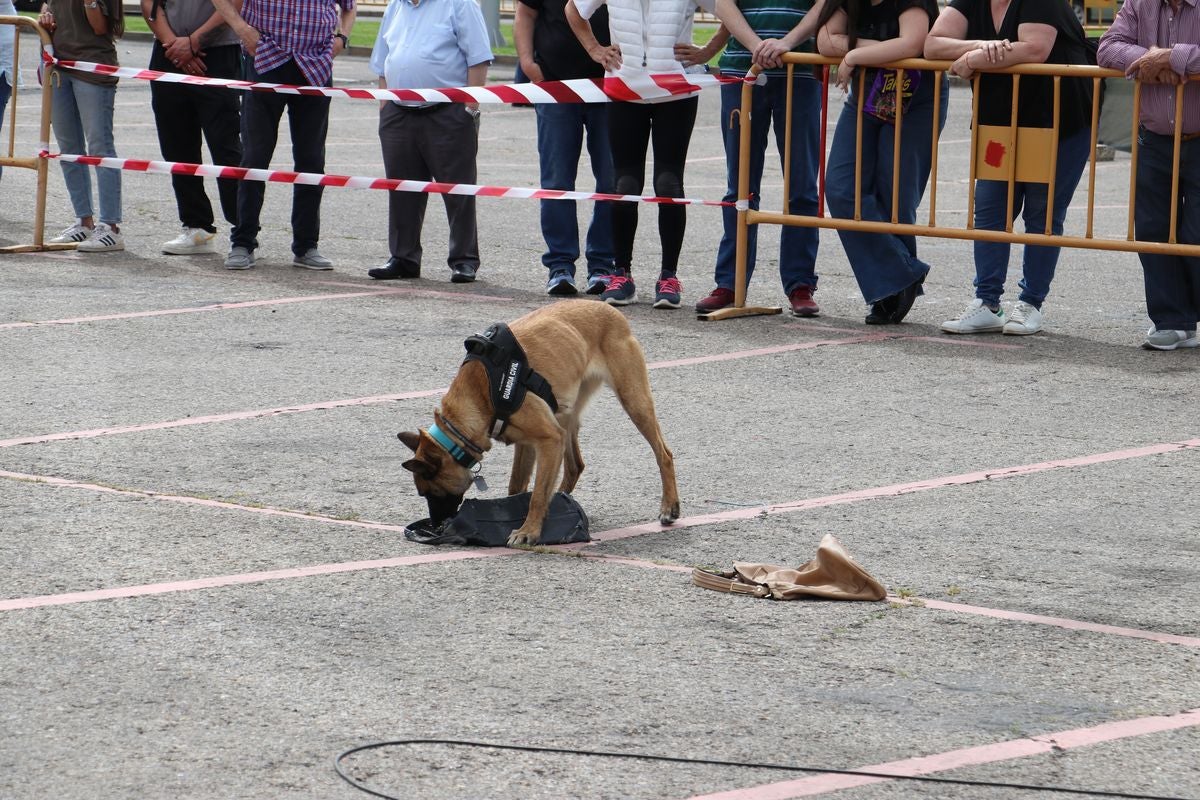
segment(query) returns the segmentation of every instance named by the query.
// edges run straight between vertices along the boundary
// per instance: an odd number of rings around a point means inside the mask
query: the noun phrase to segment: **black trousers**
[[[387,178],[474,184],[477,178],[478,119],[461,104],[441,104],[427,108],[407,109],[391,102],[381,108],[379,130],[385,170]],[[389,193],[389,247],[392,256],[410,266],[420,268],[422,256],[421,235],[428,194],[394,191]],[[447,262],[451,267],[462,264],[478,267],[480,263],[475,196],[443,194],[449,227],[449,252]]]
[[[683,177],[690,139],[697,113],[699,98],[690,97],[680,100],[650,104],[617,102],[609,104],[609,138],[615,175],[615,191],[619,194],[641,194],[644,190],[647,151],[650,146],[653,152],[653,187],[655,195],[665,197],[683,197]],[[662,254],[660,275],[669,276],[676,273],[686,227],[686,206],[663,204],[658,206],[658,223]],[[638,220],[638,202],[614,202],[612,214],[612,223],[616,268],[630,274]]]
[[[325,149],[330,101],[328,97],[302,96],[248,91],[243,99],[241,127],[243,148],[242,167],[264,170],[269,167],[277,142],[279,121],[287,110],[292,145],[294,172],[323,173],[325,168]],[[294,185],[291,217],[293,254],[302,255],[318,244],[320,228],[320,209],[323,187]],[[232,245],[254,250],[258,245],[257,235],[260,230],[260,217],[266,185],[260,181],[241,181],[238,190],[238,222],[231,234]],[[308,81],[293,60],[260,75],[254,70],[252,58],[245,58],[245,80],[295,85],[309,85]]]
[[[188,86],[151,81],[151,96],[161,153],[164,160],[187,163],[202,163],[202,141],[207,142],[212,164],[222,166],[239,166],[242,156],[240,125],[242,92],[212,87]],[[213,209],[205,190],[203,178],[195,176],[173,175],[172,181],[180,222],[187,227],[215,231]],[[206,48],[204,59],[208,77],[239,79],[242,74],[242,56],[240,44]],[[236,224],[238,181],[231,179],[217,179],[218,191],[223,216],[230,225]],[[162,45],[155,41],[148,68],[165,72],[181,72],[166,58]]]

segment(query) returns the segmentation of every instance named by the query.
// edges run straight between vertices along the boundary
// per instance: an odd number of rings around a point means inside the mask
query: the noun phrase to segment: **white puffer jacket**
[[[572,0],[583,18],[588,19],[607,1],[611,41],[619,46],[622,56],[622,66],[618,71],[608,75],[627,78],[643,74],[682,73],[684,69],[674,56],[674,44],[679,43],[692,43],[692,23],[696,7],[712,12],[715,8],[715,0]]]

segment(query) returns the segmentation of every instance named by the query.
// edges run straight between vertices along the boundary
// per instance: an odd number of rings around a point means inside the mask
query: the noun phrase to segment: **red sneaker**
[[[707,313],[729,307],[734,304],[734,294],[733,290],[721,287],[717,287],[696,303],[695,310],[699,313]]]
[[[800,286],[793,290],[788,296],[793,316],[801,317],[814,317],[819,315],[819,307],[813,299],[813,288],[806,286]]]

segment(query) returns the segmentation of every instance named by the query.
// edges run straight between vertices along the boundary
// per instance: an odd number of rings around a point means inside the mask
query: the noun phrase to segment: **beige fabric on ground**
[[[818,547],[816,558],[796,569],[761,563],[734,562],[734,572],[715,573],[697,568],[692,572],[693,584],[708,589],[785,600],[813,597],[830,599],[879,601],[886,597],[886,591],[879,582],[854,561],[834,536],[826,533]]]

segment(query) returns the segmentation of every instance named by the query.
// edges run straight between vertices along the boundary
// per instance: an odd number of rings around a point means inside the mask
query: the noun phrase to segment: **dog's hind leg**
[[[536,460],[536,454],[532,444],[516,443],[514,447],[514,456],[508,491],[509,496],[527,491]]]
[[[662,487],[662,496],[660,508],[660,523],[666,525],[675,522],[680,516],[680,504],[676,481],[673,456],[664,439],[656,415],[643,353],[640,346],[631,335],[623,340],[613,344],[607,354],[611,385],[621,404],[641,434],[646,438],[652,449],[659,468]]]
[[[582,412],[603,381],[599,375],[591,374],[582,381],[571,409],[559,421],[565,432],[563,479],[559,490],[568,493],[572,492],[585,468],[580,449],[578,436],[581,423]]]
[[[575,487],[584,468],[584,463],[581,456],[578,437],[579,429],[579,420],[575,418],[568,423],[566,429],[563,468],[563,478],[558,490],[569,494]]]

